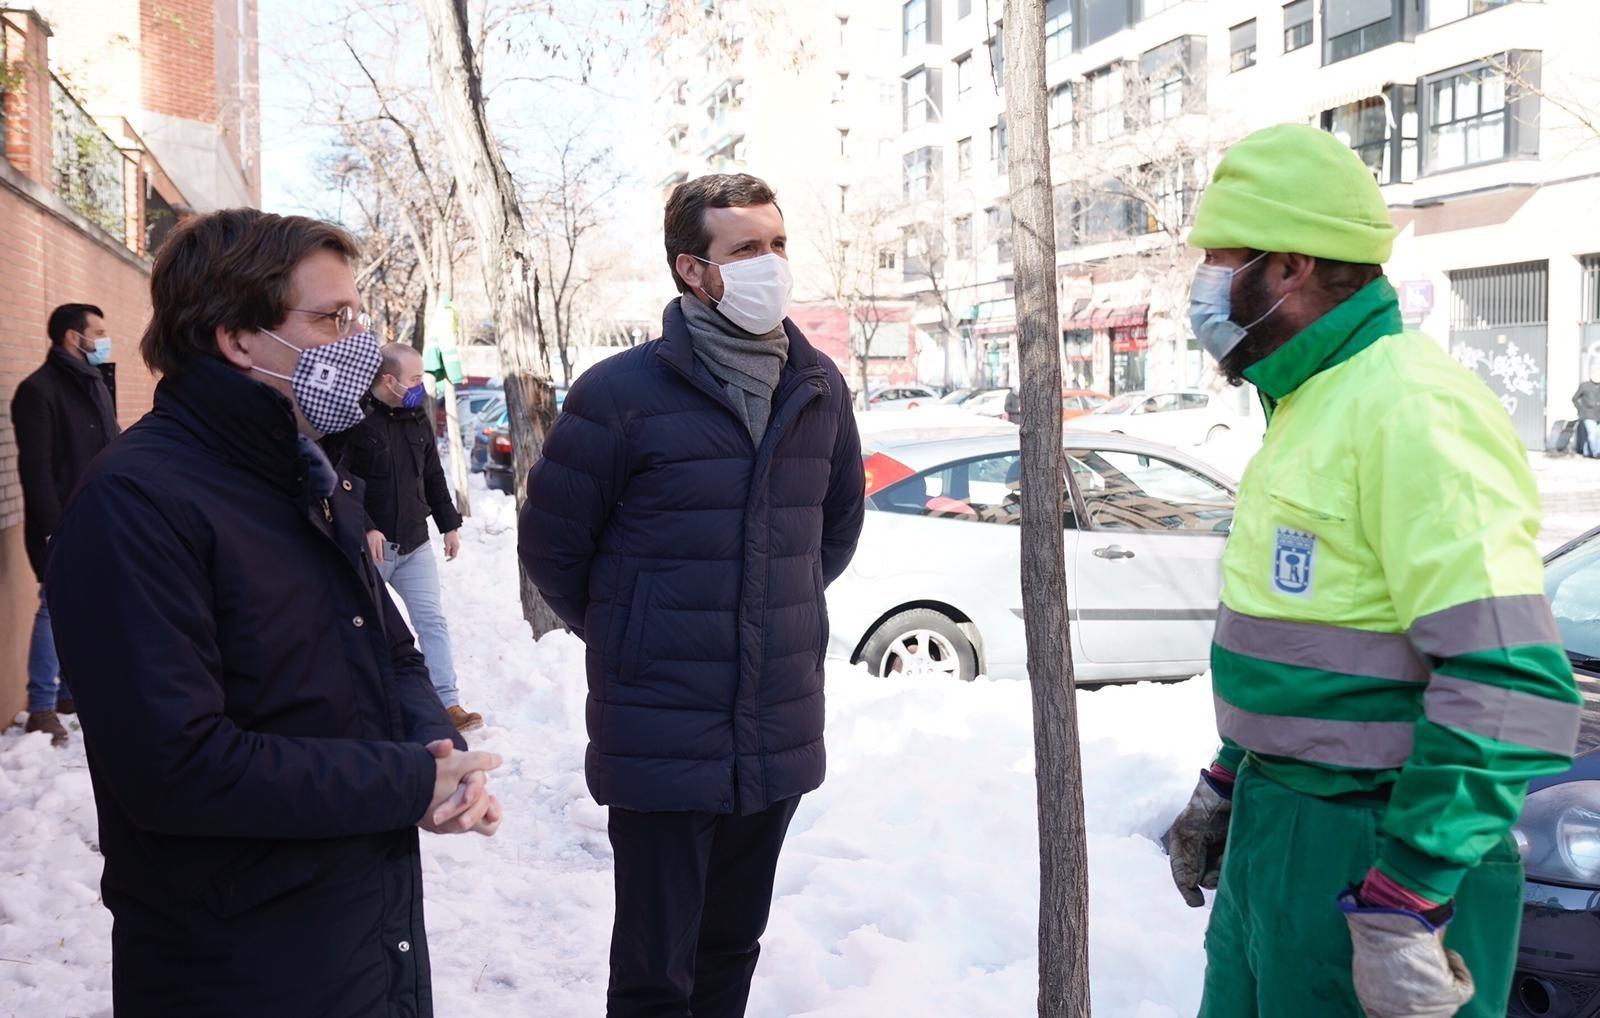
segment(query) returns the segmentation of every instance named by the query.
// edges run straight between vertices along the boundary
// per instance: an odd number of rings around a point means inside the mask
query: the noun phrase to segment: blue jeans
[[[36,613],[30,641],[27,669],[27,696],[29,713],[56,710],[58,698],[70,698],[71,694],[64,680],[60,681],[58,687],[59,660],[54,643],[53,632],[44,590],[41,585],[39,607]]]
[[[397,544],[385,543],[383,562],[378,565],[380,576],[393,587],[404,604],[428,667],[432,685],[445,707],[459,705],[459,698],[447,624],[441,605],[437,565],[430,544],[426,543],[409,553],[400,555]]]

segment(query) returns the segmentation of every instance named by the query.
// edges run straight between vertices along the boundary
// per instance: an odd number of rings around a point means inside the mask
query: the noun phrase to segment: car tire
[[[906,677],[915,678],[945,675],[969,682],[977,676],[977,656],[971,642],[954,621],[942,613],[928,609],[913,609],[891,616],[875,630],[864,646],[862,658],[873,676],[896,676],[907,672]]]
[[[1208,431],[1205,442],[1209,443],[1230,432],[1231,429],[1226,425],[1215,425]]]

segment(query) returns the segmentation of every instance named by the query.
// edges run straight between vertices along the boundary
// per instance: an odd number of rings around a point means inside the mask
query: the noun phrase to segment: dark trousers
[[[637,812],[614,807],[609,810],[609,834],[615,857],[616,913],[611,947],[607,1018],[738,1018],[743,1015],[769,914],[777,859],[800,797],[795,796],[749,816],[694,812]]]

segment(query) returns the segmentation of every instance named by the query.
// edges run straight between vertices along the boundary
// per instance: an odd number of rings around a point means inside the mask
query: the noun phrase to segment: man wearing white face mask
[[[588,646],[588,784],[598,802],[608,807],[617,891],[607,1015],[734,1018],[743,1012],[769,911],[777,858],[800,797],[823,781],[823,661],[827,632],[823,588],[846,568],[862,525],[864,478],[849,392],[838,369],[785,318],[792,285],[784,220],[770,187],[748,175],[712,175],[681,184],[664,214],[667,261],[681,295],[665,309],[662,338],[612,358],[577,379],[531,473],[519,529],[520,559],[548,603]]]
[[[1223,564],[1223,589],[1212,653],[1212,682],[1221,748],[1165,837],[1175,883],[1190,906],[1204,906],[1201,888],[1217,889],[1208,929],[1202,1018],[1290,1014],[1420,1018],[1504,1016],[1516,955],[1523,872],[1510,834],[1530,778],[1567,769],[1578,731],[1580,702],[1544,589],[1537,537],[1541,507],[1523,446],[1491,391],[1428,336],[1404,330],[1396,293],[1382,273],[1396,232],[1369,168],[1333,135],[1304,126],[1280,126],[1255,133],[1228,150],[1200,203],[1190,243],[1206,252],[1191,294],[1191,322],[1200,341],[1232,382],[1250,381],[1260,390],[1269,422],[1263,446],[1245,472]]]

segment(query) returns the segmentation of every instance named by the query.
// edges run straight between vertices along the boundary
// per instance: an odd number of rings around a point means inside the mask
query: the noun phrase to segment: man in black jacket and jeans
[[[423,661],[367,555],[358,482],[340,478],[312,440],[360,421],[359,402],[380,362],[349,266],[358,249],[341,229],[314,220],[236,209],[193,218],[174,229],[152,266],[152,319],[141,342],[145,362],[162,376],[152,410],[89,468],[53,537],[46,584],[64,669],[76,695],[98,815],[103,900],[112,914],[113,1009],[119,1018],[429,1017],[432,1012],[417,830],[493,833],[500,816],[484,774],[500,762],[493,754],[466,752],[431,687]]]
[[[59,523],[62,507],[91,460],[119,433],[115,407],[114,367],[109,362],[110,342],[101,308],[90,304],[72,303],[56,307],[46,323],[51,346],[44,365],[18,384],[10,411],[18,452],[18,471],[24,498],[24,539],[29,562],[41,584],[40,602],[31,636],[28,660],[28,732],[48,732],[54,745],[65,745],[69,736],[57,713],[74,713],[75,707],[65,682],[57,686],[59,665],[43,583],[47,543]]]
[[[446,619],[441,606],[438,568],[429,539],[428,519],[431,514],[443,538],[445,558],[451,562],[459,555],[461,518],[453,502],[439,458],[435,433],[426,413],[422,356],[410,345],[391,343],[382,348],[382,364],[370,390],[367,416],[359,425],[338,437],[345,467],[366,482],[367,541],[382,578],[391,584],[405,604],[426,661],[432,684],[456,729],[463,732],[482,727],[482,716],[461,706]]]

